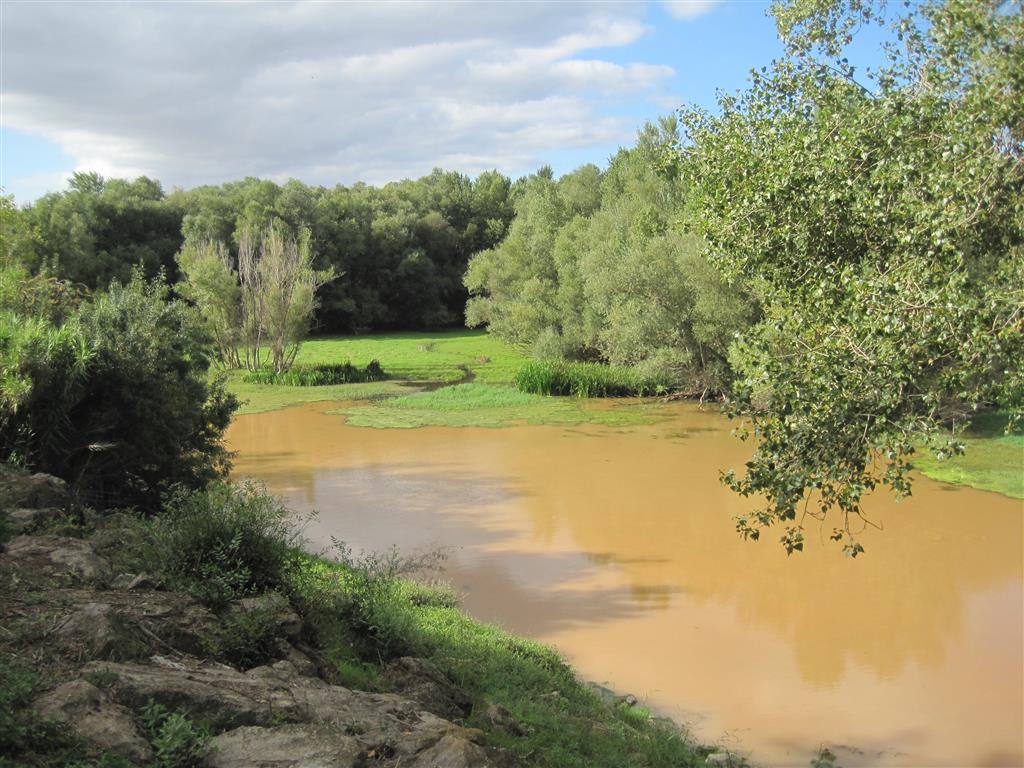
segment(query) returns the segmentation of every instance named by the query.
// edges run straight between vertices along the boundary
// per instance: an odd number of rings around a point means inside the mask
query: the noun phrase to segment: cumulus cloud
[[[314,183],[382,182],[423,173],[437,165],[473,173],[493,167],[516,173],[539,165],[547,151],[599,147],[629,141],[638,121],[607,105],[642,96],[652,103],[665,98],[674,70],[656,61],[610,62],[605,51],[634,44],[650,31],[641,19],[642,5],[600,3],[459,3],[81,4],[9,3],[4,12],[3,125],[54,140],[82,168],[113,175],[151,174],[169,184],[188,186],[254,175],[283,179],[292,176]],[[694,16],[710,2],[670,3],[674,15]]]

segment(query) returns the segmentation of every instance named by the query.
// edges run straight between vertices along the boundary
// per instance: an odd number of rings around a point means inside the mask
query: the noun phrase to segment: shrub
[[[350,383],[361,383],[385,380],[387,376],[377,360],[373,360],[364,368],[359,368],[348,362],[337,364],[311,365],[293,365],[288,371],[278,372],[270,368],[264,368],[244,374],[243,381],[247,383],[293,386],[320,386]]]
[[[237,402],[220,381],[208,379],[208,339],[196,321],[194,311],[181,302],[168,300],[167,288],[159,281],[145,282],[138,273],[128,285],[116,285],[82,306],[58,327],[46,319],[7,312],[0,314],[0,457],[64,478],[95,507],[139,505],[154,510],[165,482],[197,488],[226,473],[230,458],[221,440]]]
[[[163,514],[149,523],[150,542],[145,548],[146,567],[155,571],[169,587],[189,593],[205,603],[218,606],[237,598],[284,586],[297,554],[300,536],[285,507],[260,486],[248,483],[242,485],[216,484],[203,491],[176,490],[166,497]]]
[[[516,374],[516,386],[521,391],[536,394],[561,396],[594,397],[643,396],[667,391],[668,385],[666,381],[644,377],[636,369],[620,366],[613,366],[596,363],[568,362],[544,360],[527,363]]]

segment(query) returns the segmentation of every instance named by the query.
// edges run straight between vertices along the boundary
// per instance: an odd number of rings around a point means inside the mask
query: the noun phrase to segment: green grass
[[[390,377],[397,380],[452,383],[464,379],[467,368],[480,382],[512,382],[518,368],[527,361],[526,355],[482,331],[460,329],[436,332],[407,332],[348,337],[316,337],[304,343],[296,360],[299,364],[320,364],[350,360],[354,365],[361,366],[376,358]]]
[[[334,385],[313,387],[295,387],[284,385],[272,385],[250,384],[242,382],[236,374],[228,380],[228,388],[242,401],[242,405],[236,413],[242,415],[267,412],[302,403],[326,401],[368,400],[383,397],[396,396],[408,392],[408,388],[394,381]]]
[[[145,535],[155,535],[161,527],[166,539],[180,544],[169,553],[178,559],[154,558],[152,572],[167,584],[176,579],[194,595],[207,591],[200,581],[233,582],[240,566],[250,576],[258,571],[274,575],[258,583],[285,596],[303,619],[304,639],[322,651],[348,685],[371,690],[388,690],[382,665],[397,657],[411,655],[431,660],[467,694],[472,704],[464,724],[481,729],[486,744],[511,750],[520,765],[559,768],[619,768],[623,766],[700,766],[709,750],[691,744],[678,729],[655,721],[645,709],[607,704],[591,691],[553,649],[465,616],[451,587],[413,582],[404,577],[436,564],[436,557],[404,558],[395,551],[356,556],[340,545],[334,561],[296,549],[294,533],[279,503],[253,488],[223,487],[177,498],[156,522],[131,521]],[[168,749],[176,755],[200,743],[203,736],[185,722],[184,739],[168,740]],[[485,712],[492,703],[506,708],[520,725],[513,734],[504,725],[493,723]],[[221,557],[225,539],[249,541],[234,557]],[[195,517],[203,513],[213,518],[214,537],[197,530]],[[190,581],[180,581],[180,565],[187,565]],[[170,717],[165,709],[155,719],[157,727]],[[157,747],[157,729],[150,727]]]
[[[468,379],[488,383],[505,383],[513,381],[518,370],[528,360],[521,352],[481,331],[453,330],[436,332],[409,332],[348,337],[318,337],[305,341],[296,359],[297,365],[312,366],[336,364],[349,361],[356,366],[366,366],[375,358],[393,381],[367,384],[348,384],[318,387],[296,387],[244,383],[242,371],[229,372],[228,388],[244,402],[239,414],[267,412],[295,404],[317,401],[370,399],[409,392],[396,381],[451,383]]]
[[[632,404],[612,408],[592,406],[581,400],[549,397],[522,392],[509,385],[474,383],[449,386],[433,391],[383,400],[369,405],[353,406],[336,411],[347,416],[347,423],[354,426],[381,428],[411,428],[427,426],[473,427],[501,427],[519,424],[542,424],[575,425],[585,423],[595,423],[613,426],[649,423],[657,419],[657,407],[645,404]]]
[[[1003,413],[993,413],[977,418],[963,438],[967,451],[962,455],[940,461],[931,455],[923,455],[914,461],[915,466],[928,477],[941,482],[965,485],[983,490],[993,491],[1013,498],[1024,499],[1024,431],[1019,427],[1010,435],[1005,434],[1007,415]]]

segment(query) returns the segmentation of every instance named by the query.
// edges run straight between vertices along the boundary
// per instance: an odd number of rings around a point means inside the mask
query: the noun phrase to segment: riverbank
[[[632,699],[614,700],[584,684],[553,650],[466,617],[449,589],[403,578],[406,568],[421,567],[391,556],[355,559],[341,550],[334,561],[303,554],[285,520],[288,512],[255,490],[221,488],[171,501],[163,516],[147,522],[122,514],[97,516],[77,506],[61,481],[4,470],[0,488],[6,543],[0,558],[0,609],[5,630],[0,640],[0,764],[34,766],[246,766],[277,759],[290,765],[471,766],[696,766],[739,762],[712,748],[695,745],[676,725],[655,719]]]

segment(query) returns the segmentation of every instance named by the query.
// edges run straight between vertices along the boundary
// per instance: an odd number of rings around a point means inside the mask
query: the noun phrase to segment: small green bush
[[[202,763],[206,744],[211,736],[209,730],[196,724],[183,712],[172,712],[162,705],[151,701],[142,711],[142,719],[154,751],[159,768],[198,768]]]
[[[516,375],[516,387],[523,392],[552,396],[601,397],[642,396],[661,393],[668,389],[667,382],[645,377],[633,368],[592,363],[543,360],[530,362],[523,366]]]
[[[373,360],[364,368],[359,368],[348,362],[337,364],[309,365],[296,365],[283,372],[277,372],[269,368],[264,368],[244,374],[242,378],[245,383],[285,385],[283,386],[323,386],[340,384],[373,382],[385,380],[387,376],[377,360]]]
[[[170,588],[186,592],[213,606],[223,605],[232,600],[283,586],[294,563],[300,542],[300,536],[288,510],[260,486],[250,483],[235,485],[220,483],[200,492],[177,490],[166,496],[163,514],[149,523],[149,542],[145,549],[146,568],[157,573]]]

